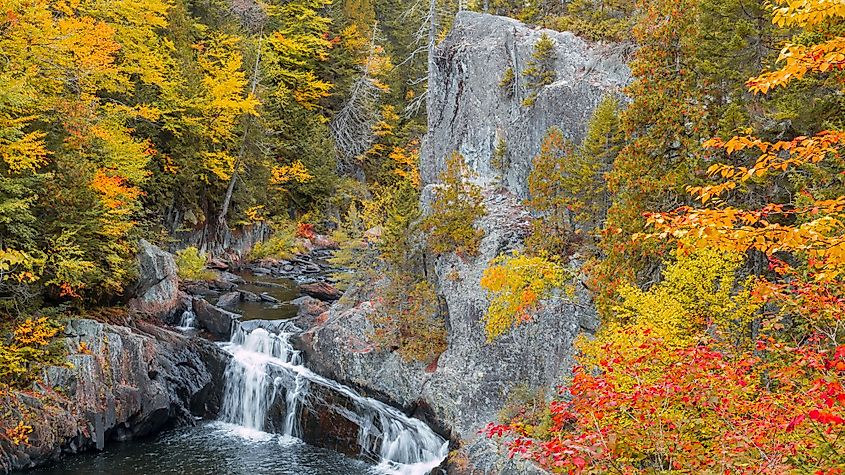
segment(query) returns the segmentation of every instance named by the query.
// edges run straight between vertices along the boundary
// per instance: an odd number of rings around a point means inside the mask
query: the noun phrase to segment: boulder
[[[233,321],[238,320],[241,315],[217,307],[200,298],[194,298],[192,304],[193,311],[196,319],[200,327],[205,329],[220,338],[229,338],[231,331]]]
[[[272,303],[280,303],[280,300],[272,296],[266,292],[262,292],[259,296],[260,300],[265,302]]]
[[[299,288],[302,293],[320,300],[327,301],[331,301],[338,300],[342,294],[337,288],[325,282],[313,282],[313,283],[300,284]]]
[[[329,304],[320,300],[314,298],[310,296],[302,296],[290,302],[298,307],[298,311],[295,322],[298,327],[303,328],[310,328],[314,327],[318,318],[329,310]]]
[[[327,236],[318,234],[311,239],[313,246],[314,250],[338,249],[339,244]]]
[[[208,261],[206,266],[210,269],[226,271],[230,270],[230,265],[220,259],[213,258]]]
[[[173,255],[142,239],[139,243],[138,263],[139,267],[139,277],[133,292],[134,296],[129,303],[129,308],[133,313],[151,316],[168,322],[173,320],[174,316],[185,310],[180,304],[183,300],[179,290],[179,278],[177,274],[177,268]]]
[[[233,273],[226,271],[216,271],[216,281],[223,282],[231,284],[239,285],[246,284],[243,278]]]
[[[259,302],[265,300],[260,296],[256,293],[244,290],[239,290],[242,300],[250,302]]]
[[[234,291],[221,295],[217,301],[216,305],[219,307],[228,307],[230,308],[237,307],[240,303],[242,299],[242,292]]]

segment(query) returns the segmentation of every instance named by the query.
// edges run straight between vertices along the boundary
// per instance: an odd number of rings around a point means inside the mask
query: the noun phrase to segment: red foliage
[[[313,224],[305,223],[298,223],[296,233],[297,237],[309,239],[313,239],[316,235]]]
[[[732,355],[703,345],[669,351],[656,339],[642,346],[646,356],[629,357],[627,349],[607,345],[607,356],[594,371],[577,366],[571,385],[564,390],[561,400],[550,404],[552,424],[548,437],[532,441],[521,422],[487,426],[487,436],[517,435],[509,445],[510,455],[523,454],[556,473],[637,473],[676,469],[684,473],[748,473],[779,474],[812,469],[817,473],[839,473],[845,466],[845,344],[826,351],[818,337],[801,346],[759,340],[755,350]]]

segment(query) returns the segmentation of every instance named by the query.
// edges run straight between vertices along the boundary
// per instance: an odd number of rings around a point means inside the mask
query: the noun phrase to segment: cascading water
[[[193,329],[197,326],[195,324],[196,316],[193,311],[189,310],[185,310],[181,315],[179,323],[177,327],[182,330],[188,330]]]
[[[233,357],[225,373],[225,388],[221,417],[223,421],[258,431],[266,431],[268,424],[268,412],[275,398],[284,393],[285,403],[284,426],[280,432],[286,436],[301,437],[299,424],[301,411],[313,403],[312,386],[317,386],[342,396],[352,402],[352,408],[332,408],[358,427],[357,443],[364,457],[379,461],[378,469],[385,473],[400,475],[423,475],[438,467],[448,454],[448,443],[419,420],[407,417],[401,412],[374,399],[362,397],[350,388],[311,372],[302,363],[300,352],[293,348],[290,339],[299,329],[287,323],[278,323],[269,331],[251,322],[253,328],[248,332],[239,323],[235,324],[231,340],[226,347]]]

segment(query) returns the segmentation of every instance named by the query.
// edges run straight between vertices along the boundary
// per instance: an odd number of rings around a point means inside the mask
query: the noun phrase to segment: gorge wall
[[[527,179],[533,160],[548,129],[553,126],[560,128],[568,139],[578,142],[582,139],[592,112],[605,95],[619,93],[631,76],[625,60],[625,48],[619,45],[590,44],[571,33],[529,27],[511,18],[462,11],[456,16],[453,29],[435,51],[434,69],[429,76],[431,99],[426,142],[421,153],[421,171],[424,184],[435,183],[448,157],[456,151],[461,153],[470,167],[483,179],[494,180],[500,172],[491,163],[499,140],[505,145],[503,182],[510,191],[522,198],[527,197]],[[542,33],[548,35],[554,43],[555,82],[534,90],[523,75]],[[505,86],[500,83],[509,69],[513,74],[512,84]],[[536,93],[533,105],[525,106],[522,100]]]
[[[486,232],[477,258],[446,255],[433,260],[434,282],[445,304],[449,346],[431,366],[403,361],[398,354],[377,349],[367,340],[374,328],[368,317],[373,312],[372,283],[359,284],[302,335],[300,345],[306,350],[308,365],[315,371],[407,407],[446,433],[462,447],[450,466],[449,474],[531,474],[537,468],[502,456],[493,442],[479,436],[479,429],[498,419],[498,413],[516,388],[553,388],[566,378],[573,363],[573,342],[581,331],[593,332],[599,323],[590,296],[580,284],[573,299],[553,297],[533,319],[493,342],[486,342],[482,317],[489,303],[479,279],[490,260],[508,250],[521,248],[531,219],[521,202],[527,192],[526,180],[547,128],[556,126],[577,143],[583,136],[592,111],[606,94],[618,94],[630,74],[616,47],[588,44],[571,34],[534,29],[508,18],[462,11],[456,18],[454,29],[436,50],[436,67],[429,79],[434,106],[429,115],[429,133],[422,155],[421,170],[426,184],[422,199],[424,212],[429,208],[439,173],[448,155],[459,150],[484,185],[485,217],[474,224]],[[530,93],[520,72],[528,62],[537,40],[544,31],[555,41],[555,82],[538,90],[533,106],[522,106],[522,99]],[[507,143],[506,190],[496,186],[498,171],[490,164],[499,137]],[[516,72],[513,95],[505,94],[499,84],[501,76],[510,67]]]

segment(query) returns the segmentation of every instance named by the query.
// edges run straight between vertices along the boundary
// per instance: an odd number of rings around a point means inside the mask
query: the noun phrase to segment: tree
[[[533,167],[528,179],[528,185],[530,198],[526,203],[532,211],[540,215],[533,222],[534,230],[528,243],[530,247],[536,247],[552,253],[563,254],[566,246],[567,235],[573,231],[570,216],[565,197],[564,180],[570,161],[576,153],[576,146],[564,137],[563,132],[559,129],[554,127],[549,129],[541,145],[541,152],[533,159]]]
[[[556,59],[555,46],[555,42],[544,32],[535,44],[532,54],[532,59],[528,61],[527,67],[522,73],[526,78],[530,93],[523,101],[523,106],[532,106],[539,91],[543,87],[551,84],[556,80],[555,63]]]
[[[621,287],[616,319],[604,324],[596,339],[582,342],[584,366],[576,368],[566,397],[550,405],[551,429],[537,442],[531,427],[517,421],[488,428],[492,436],[511,431],[521,436],[511,444],[512,453],[523,453],[555,471],[575,473],[731,472],[780,473],[802,472],[837,473],[845,469],[845,390],[845,347],[841,343],[843,307],[843,247],[841,189],[832,189],[841,196],[818,198],[814,189],[803,189],[757,208],[729,204],[730,192],[769,180],[778,180],[792,172],[841,173],[842,131],[834,129],[788,140],[770,141],[742,134],[729,140],[711,139],[706,145],[731,162],[711,164],[707,173],[721,182],[688,187],[700,207],[683,206],[671,212],[649,213],[648,222],[656,231],[636,236],[637,240],[675,240],[677,261],[668,265],[663,281],[645,291],[633,286]],[[824,1],[782,2],[775,7],[774,21],[824,33],[814,37],[815,44],[835,44],[835,31],[822,26],[841,21],[845,12]],[[794,51],[789,44],[783,51],[782,68],[749,80],[749,89],[760,92],[801,80],[805,65],[789,61]],[[740,272],[746,253],[763,255],[770,265],[767,271],[743,279]],[[818,73],[835,71],[844,51],[812,59],[833,64],[817,67]]]
[[[428,234],[429,248],[436,254],[455,253],[461,256],[476,256],[484,231],[475,227],[474,223],[485,214],[480,187],[472,182],[471,172],[467,168],[461,155],[455,152],[446,163],[446,168],[440,176],[440,186],[436,191],[431,211],[423,222],[423,228]]]

